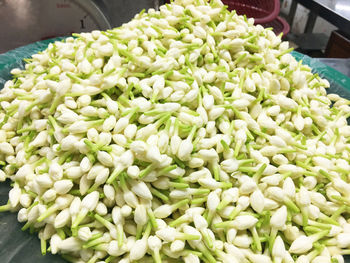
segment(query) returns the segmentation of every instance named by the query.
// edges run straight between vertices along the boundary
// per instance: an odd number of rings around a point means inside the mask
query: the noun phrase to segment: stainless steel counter
[[[317,16],[320,16],[334,25],[344,32],[350,34],[350,0],[293,0],[288,17],[288,21],[291,26],[295,15],[296,9],[298,3],[304,6],[310,10],[309,17],[305,29],[305,33],[311,33],[315,24]]]

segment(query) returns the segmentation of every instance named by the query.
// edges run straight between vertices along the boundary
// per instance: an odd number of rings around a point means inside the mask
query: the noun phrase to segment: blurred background
[[[298,51],[313,57],[317,57],[346,74],[350,76],[350,0],[222,0],[231,9],[235,9],[238,14],[245,14],[249,17],[254,17],[257,24],[261,24],[265,27],[273,27],[276,34],[283,33],[283,38],[290,41],[292,46]],[[156,8],[165,2],[164,0],[135,0],[131,1],[119,0],[0,0],[0,53],[37,41],[58,36],[66,36],[74,32],[91,31],[95,29],[106,29],[119,26],[123,23],[129,21],[132,17],[143,9]]]

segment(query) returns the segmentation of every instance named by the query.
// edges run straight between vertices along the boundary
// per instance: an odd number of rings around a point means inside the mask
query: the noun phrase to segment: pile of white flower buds
[[[287,43],[269,29],[254,25],[254,21],[229,11],[219,0],[178,0],[159,9],[137,14],[132,21],[112,30],[78,34],[63,41],[52,44],[44,51],[29,58],[24,70],[12,69],[14,78],[6,83],[0,94],[0,181],[13,180],[8,203],[0,207],[0,211],[18,211],[18,220],[25,223],[22,230],[39,231],[42,252],[60,253],[70,262],[121,262],[156,262],[291,263],[344,263],[343,254],[350,254],[350,164],[350,126],[346,125],[350,113],[349,100],[325,93],[330,84],[293,58]]]

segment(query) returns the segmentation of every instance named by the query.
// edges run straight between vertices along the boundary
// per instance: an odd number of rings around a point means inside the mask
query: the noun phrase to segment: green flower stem
[[[54,204],[51,206],[43,213],[38,217],[37,222],[41,222],[48,217],[54,213],[58,210],[58,206],[55,204]]]
[[[284,54],[287,54],[293,51],[294,49],[295,48],[290,48],[288,49],[287,49],[281,52],[277,57],[278,58],[282,57]]]
[[[9,202],[8,204],[0,206],[0,212],[2,212],[9,211],[11,208],[11,206]]]
[[[171,227],[175,227],[184,223],[187,223],[189,220],[188,216],[185,214],[170,222],[169,221],[169,226]]]
[[[66,152],[65,152],[59,157],[58,164],[62,165],[67,159],[68,157],[72,155],[72,152],[68,151]]]
[[[236,206],[229,216],[229,219],[232,220],[240,213],[242,209],[238,206]]]
[[[189,203],[190,201],[190,199],[186,199],[182,200],[178,202],[171,205],[172,210],[174,211],[179,208]]]
[[[246,58],[247,54],[248,53],[244,53],[238,57],[234,62],[236,65],[238,64]]]
[[[297,151],[296,149],[286,147],[284,148],[280,148],[278,152],[279,153],[293,153]]]
[[[349,200],[346,198],[341,196],[333,195],[330,197],[345,204],[349,206],[350,204],[350,200]]]
[[[263,163],[255,173],[253,176],[253,179],[256,181],[254,182],[259,182],[260,179],[262,174],[265,170],[267,166],[267,165],[265,162],[264,165]]]
[[[343,205],[339,208],[332,214],[331,219],[336,220],[338,219],[340,215],[346,211],[347,211],[347,206],[345,205]]]
[[[220,168],[218,164],[216,163],[212,163],[212,168],[214,176],[214,178],[216,181],[220,181]]]
[[[34,130],[34,128],[30,126],[28,126],[24,128],[17,129],[17,133],[19,134],[23,134],[22,133]]]
[[[321,253],[325,247],[325,246],[320,244],[317,242],[313,245],[315,249],[315,250],[312,251],[307,254],[307,258],[311,261],[312,260],[320,254],[321,254]]]
[[[217,228],[230,228],[234,227],[234,221],[232,220],[228,221],[226,221],[214,224],[214,227]]]
[[[106,184],[112,184],[115,180],[123,171],[123,170],[118,169],[114,169],[112,173],[109,178],[108,178],[106,182],[108,183]]]
[[[46,157],[43,157],[37,161],[33,163],[34,168],[35,167],[39,166],[48,160]]]
[[[153,227],[155,229],[157,229],[158,225],[156,221],[156,219],[152,209],[150,208],[147,209],[147,214],[149,218],[149,222],[152,228]],[[148,225],[147,226],[148,228]]]
[[[270,235],[268,241],[268,245],[270,253],[272,253],[272,249],[276,238],[277,236],[278,230],[275,228],[271,228]]]
[[[323,213],[320,213],[319,220],[324,222],[330,224],[338,226],[340,226],[340,225],[336,220],[331,217],[328,216]]]
[[[35,206],[39,204],[39,201],[35,201],[37,202],[32,203],[27,209],[28,212]],[[31,197],[36,198],[37,195],[34,193],[30,191],[27,192]]]
[[[102,184],[97,184],[95,181],[94,184],[88,189],[87,193],[90,193],[98,189],[98,187]]]
[[[152,194],[165,202],[168,202],[169,200],[168,196],[167,196],[158,190],[152,187],[151,186],[150,190]]]
[[[319,170],[319,174],[321,174],[322,175],[330,181],[333,181],[330,174],[322,169]]]
[[[327,235],[328,235],[330,230],[328,229],[326,230],[324,230],[314,234],[310,236],[309,236],[313,241],[314,243],[319,240],[326,236]]]
[[[307,207],[301,207],[300,211],[301,209],[302,219],[302,223],[304,224],[302,224],[305,228],[308,224],[308,211]]]
[[[129,109],[123,112],[122,111],[122,116],[125,116],[129,114],[133,114],[139,110],[138,106],[133,108]],[[122,103],[127,106],[130,106],[129,101],[124,95],[120,95],[118,98],[118,102]]]
[[[36,131],[31,131],[30,130],[29,135],[26,136],[25,134],[24,137],[25,135],[24,139],[25,137],[24,146],[25,152],[30,154],[31,156],[32,154],[28,152],[30,152],[29,148],[29,144],[32,140],[36,134]]]
[[[127,175],[126,172],[122,172],[119,176],[119,184],[122,189],[124,192],[128,192],[129,190],[127,186],[126,179]]]
[[[114,226],[113,224],[101,216],[97,214],[94,214],[94,218],[104,226],[105,226],[110,232],[111,230]]]
[[[259,63],[262,59],[263,58],[255,55],[252,56],[249,56],[249,59],[250,61]]]
[[[83,208],[82,208],[78,214],[76,218],[73,222],[72,224],[72,228],[77,228],[79,224],[83,221],[86,216],[88,212],[88,210]]]
[[[297,148],[301,149],[302,150],[307,150],[308,148],[306,146],[296,143],[291,144]]]
[[[250,229],[251,234],[252,232],[254,246],[255,246],[257,250],[261,252],[262,251],[262,247],[261,243],[260,238],[257,231],[255,227],[254,227]]]
[[[173,187],[179,189],[185,189],[189,187],[189,184],[185,183],[175,182],[171,182],[170,180],[169,185],[171,187]]]
[[[264,98],[265,93],[265,89],[264,88],[260,88],[260,90],[258,96],[254,102],[256,103],[260,103]]]
[[[139,177],[141,179],[146,176],[151,172],[154,170],[154,166],[155,165],[151,164],[149,165],[145,168],[145,169],[140,172]]]
[[[174,165],[169,166],[162,168],[164,169],[159,170],[159,174],[165,174],[177,168],[178,167],[175,163]]]
[[[159,249],[156,249],[155,251],[154,249],[152,255],[155,263],[160,263],[162,262],[161,257],[159,251]]]
[[[14,105],[13,104],[5,109],[5,110],[7,113],[7,115],[12,116],[16,113],[18,108],[19,108],[19,103]]]
[[[310,226],[314,226],[319,228],[328,230],[331,229],[331,225],[329,224],[322,223],[314,221],[309,219],[308,223]]]
[[[206,258],[207,258],[210,263],[215,263],[217,262],[215,258],[213,257],[212,253],[208,250],[204,244],[200,242],[197,246],[197,248],[205,257]]]
[[[347,255],[350,254],[350,249],[343,249],[339,252],[343,255]]]
[[[95,263],[98,259],[97,255],[93,255],[88,261],[87,263]]]
[[[7,114],[6,114],[2,122],[0,122],[0,128],[2,128],[5,123],[7,123],[8,120],[10,116]]]
[[[89,242],[97,239],[102,237],[104,235],[101,233],[97,233],[93,235],[92,236],[88,241]]]
[[[171,113],[166,112],[162,117],[157,120],[154,124],[157,129],[159,129],[160,126],[167,122],[170,117],[171,117]]]
[[[122,247],[122,246],[124,242],[124,232],[122,224],[118,224],[117,227],[117,238],[118,246],[121,247]]]
[[[49,112],[50,114],[54,113],[55,110],[60,102],[62,98],[63,97],[59,96],[56,94],[52,103],[50,107]],[[27,108],[30,108],[25,110],[28,111],[33,107],[34,107],[36,103],[35,102]],[[67,77],[68,75],[70,73],[67,73]]]
[[[24,231],[31,227],[33,224],[32,222],[28,221],[27,221],[25,225],[20,229],[23,231]]]
[[[207,201],[207,197],[203,197],[201,198],[197,198],[191,199],[191,204],[196,205],[200,205]]]
[[[322,229],[315,226],[307,226],[303,227],[303,229],[304,231],[312,234],[317,233],[321,231],[322,231]]]
[[[231,201],[229,198],[224,198],[219,204],[216,209],[218,210],[216,211],[220,211],[226,207]]]
[[[198,251],[187,249],[186,248],[182,251],[183,255],[193,254],[199,257],[203,256],[202,255],[202,253]]]
[[[163,112],[159,110],[155,109],[151,110],[150,110],[143,113],[144,115],[149,116],[156,116],[162,114]]]
[[[298,166],[303,168],[307,170],[309,170],[313,167],[310,165],[305,164],[305,162],[297,161],[296,161],[296,165],[298,165]]]
[[[178,232],[176,235],[176,239],[179,240],[184,240],[182,241],[189,240],[200,240],[201,237],[197,235],[190,234]]]
[[[142,238],[148,238],[152,230],[152,223],[150,219],[146,226],[144,231],[143,234]]]
[[[242,146],[243,146],[243,142],[241,141],[237,141],[235,145],[234,152],[234,156],[237,157],[239,153]]]
[[[41,251],[42,255],[46,255],[47,250],[47,246],[46,239],[45,241],[42,237],[40,240],[41,247]]]
[[[223,140],[220,141],[220,142],[222,145],[224,149],[224,152],[228,152],[230,149],[229,145]]]
[[[134,108],[123,111],[120,115],[122,117],[126,117],[124,116],[130,115],[130,118],[137,112],[141,109],[138,107],[136,107]]]
[[[178,166],[183,169],[186,167],[185,163],[175,156],[173,158],[174,161],[177,165]]]
[[[137,225],[136,234],[136,238],[135,236],[136,240],[139,240],[141,238],[144,227],[144,225],[139,224]]]
[[[101,234],[99,237],[92,238],[85,243],[84,244],[82,247],[85,249],[87,249],[95,246],[104,242],[105,242],[105,240],[102,236],[102,234],[103,233],[99,233],[97,234]]]
[[[257,168],[253,167],[242,166],[238,168],[238,171],[245,173],[255,173],[256,171],[256,169]]]
[[[317,173],[308,171],[303,171],[303,174],[307,176],[312,176],[317,177]]]
[[[199,188],[195,190],[192,194],[193,196],[208,195],[210,193],[210,189],[203,188]],[[196,188],[192,188],[190,189],[194,189]]]
[[[254,136],[253,135],[250,131],[250,130],[247,129],[246,132],[247,137],[247,141],[253,141],[254,140]]]
[[[209,249],[212,249],[214,245],[213,246],[213,241],[209,235],[207,231],[207,229],[204,229],[200,230],[200,231],[203,237],[203,240],[206,245]],[[198,239],[201,237],[197,236]]]
[[[314,133],[316,133],[316,135],[320,135],[321,133],[321,132],[315,124],[313,124],[312,123],[311,128]]]
[[[297,206],[292,200],[287,197],[286,198],[285,196],[283,201],[287,208],[291,211],[295,213],[299,213],[300,211],[300,210]]]

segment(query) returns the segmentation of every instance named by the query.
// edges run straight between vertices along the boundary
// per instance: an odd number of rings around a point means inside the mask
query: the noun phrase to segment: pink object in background
[[[278,15],[280,10],[280,0],[223,0],[222,2],[228,6],[230,10],[236,10],[237,14],[242,15],[246,14],[247,17],[253,17],[255,20],[255,24],[261,24],[265,23],[270,22],[275,19]]]
[[[266,28],[268,27],[272,27],[274,32],[275,32],[277,36],[278,34],[283,33],[283,36],[285,36],[289,33],[290,29],[290,26],[287,21],[279,16],[277,16],[277,18],[270,22],[262,24],[260,24]]]
[[[265,27],[273,27],[274,31],[277,35],[281,33],[285,36],[289,32],[290,28],[289,24],[281,17],[278,16],[280,9],[280,0],[222,0],[224,4],[228,5],[228,10],[236,10],[237,14],[241,15],[245,15],[249,18],[254,18],[256,24],[260,24]]]

